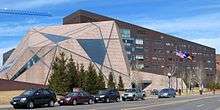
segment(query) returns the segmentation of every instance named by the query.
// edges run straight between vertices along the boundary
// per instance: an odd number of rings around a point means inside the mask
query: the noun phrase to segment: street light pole
[[[171,84],[170,83],[171,83],[170,79],[171,77],[171,73],[168,73],[167,75],[169,79],[169,84],[169,88],[171,88]]]

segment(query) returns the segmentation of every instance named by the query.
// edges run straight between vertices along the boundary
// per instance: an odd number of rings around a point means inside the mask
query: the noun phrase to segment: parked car
[[[95,102],[107,102],[105,103],[114,102],[119,102],[120,100],[120,95],[118,91],[114,89],[108,89],[104,90],[100,90],[98,93],[98,94],[95,95]]]
[[[122,94],[122,100],[124,101],[129,100],[133,100],[134,101],[140,99],[144,100],[145,94],[143,91],[137,88],[134,88],[130,89],[126,89],[124,94]]]
[[[52,90],[43,88],[38,88],[40,89],[30,89],[25,91],[21,94],[20,95],[15,97],[10,101],[11,105],[13,105],[14,108],[22,108],[22,107],[31,109],[37,106],[41,106],[46,104],[51,107],[53,107],[55,102],[56,102],[56,95]]]
[[[175,89],[171,88],[164,88],[166,89],[162,89],[158,94],[158,98],[168,98],[175,97],[176,96],[176,92]]]
[[[59,105],[74,105],[87,103],[89,104],[93,104],[94,102],[94,97],[88,93],[82,90],[78,90],[80,91],[74,91],[69,93],[65,96],[59,99],[58,101]]]

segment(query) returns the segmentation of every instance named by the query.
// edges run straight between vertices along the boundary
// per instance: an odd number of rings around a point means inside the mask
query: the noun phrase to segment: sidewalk
[[[9,104],[7,105],[0,105],[0,109],[3,108],[9,108],[13,107],[13,106]]]

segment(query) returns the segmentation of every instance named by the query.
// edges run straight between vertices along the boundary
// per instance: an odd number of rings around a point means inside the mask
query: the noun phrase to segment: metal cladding
[[[121,40],[119,36],[119,31],[117,25],[114,21],[105,21],[103,22],[89,23],[85,23],[68,25],[52,26],[41,28],[31,29],[16,48],[3,66],[0,71],[0,78],[18,81],[22,81],[27,82],[41,84],[47,84],[51,74],[52,73],[51,66],[56,56],[58,56],[63,51],[68,59],[71,55],[73,59],[76,63],[83,64],[87,68],[90,62],[96,67],[97,71],[100,70],[103,72],[105,79],[108,79],[108,73],[113,72],[116,82],[118,81],[117,78],[121,75],[127,88],[130,84],[130,73],[129,66],[126,62],[127,58],[124,54],[123,47]]]

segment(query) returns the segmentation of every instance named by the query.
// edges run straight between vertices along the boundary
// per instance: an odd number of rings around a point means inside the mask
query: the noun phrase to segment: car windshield
[[[67,95],[68,96],[78,96],[79,93],[77,92],[72,92]]]
[[[109,91],[106,90],[100,90],[98,94],[105,94]]]
[[[169,89],[163,89],[159,92],[161,93],[165,93],[169,92]]]
[[[28,96],[34,94],[36,90],[27,90],[25,91],[20,95],[23,95]]]
[[[136,90],[134,89],[126,89],[125,92],[136,92]]]

